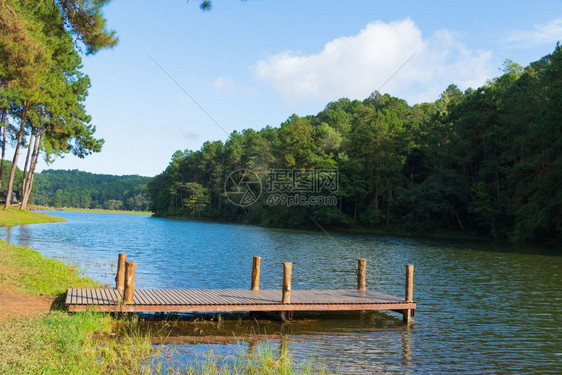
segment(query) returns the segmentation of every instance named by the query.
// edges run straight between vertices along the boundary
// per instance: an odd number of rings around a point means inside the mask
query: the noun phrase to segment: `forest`
[[[552,53],[524,67],[507,59],[502,68],[504,73],[478,88],[462,91],[454,85],[447,87],[435,102],[410,105],[402,99],[375,92],[363,101],[343,99],[328,103],[319,114],[301,117],[292,115],[278,127],[268,126],[258,131],[250,129],[232,132],[226,141],[208,141],[197,151],[175,151],[167,168],[147,185],[151,210],[159,216],[188,217],[249,223],[276,227],[358,229],[428,234],[437,231],[452,231],[520,242],[526,241],[552,243],[562,238],[562,80],[562,49],[558,43]],[[296,171],[338,170],[338,189],[330,194],[338,199],[336,205],[272,205],[263,193],[254,204],[241,207],[231,202],[225,194],[225,178],[238,169],[252,170],[263,182],[272,170],[285,169]],[[301,195],[319,195],[317,191]]]
[[[58,208],[65,207],[118,210],[127,210],[144,211],[148,209],[147,184],[152,178],[135,175],[125,176],[119,176],[89,173],[76,170],[45,170],[36,175],[36,180],[32,197],[33,202],[38,205]]]

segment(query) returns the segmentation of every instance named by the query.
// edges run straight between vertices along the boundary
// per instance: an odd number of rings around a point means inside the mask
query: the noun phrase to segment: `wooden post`
[[[283,274],[282,303],[285,304],[290,304],[291,296],[291,287],[292,267],[292,263],[283,263],[283,268],[284,272]]]
[[[125,264],[127,256],[128,255],[124,253],[120,253],[118,257],[118,262],[117,273],[115,278],[116,284],[116,289],[123,291],[124,290],[125,280]]]
[[[251,283],[251,290],[255,291],[259,290],[260,278],[261,257],[255,256],[253,258],[252,276]]]
[[[366,289],[366,259],[358,259],[357,280],[357,289],[360,291],[365,291]]]
[[[125,275],[124,298],[124,304],[132,304],[133,302],[134,291],[135,277],[136,262],[130,262],[126,261],[125,264]]]
[[[413,302],[413,279],[414,265],[406,265],[406,272],[405,295],[405,302]],[[403,322],[410,323],[412,316],[412,309],[403,310]]]

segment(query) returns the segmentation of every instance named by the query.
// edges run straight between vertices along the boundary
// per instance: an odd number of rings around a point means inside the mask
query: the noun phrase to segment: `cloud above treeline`
[[[531,30],[516,30],[512,31],[506,41],[517,45],[520,47],[525,47],[548,44],[554,45],[557,41],[562,41],[562,18],[558,18],[542,24],[535,24]]]
[[[370,23],[356,35],[337,38],[326,43],[320,52],[311,54],[303,54],[291,51],[285,51],[258,61],[254,68],[254,73],[257,78],[270,83],[274,89],[291,102],[295,103],[305,101],[324,103],[343,97],[354,99],[363,99],[376,90],[404,98],[411,104],[424,101],[433,101],[449,84],[454,83],[463,89],[482,85],[495,72],[491,65],[492,52],[469,49],[462,43],[457,35],[446,30],[439,30],[425,40],[421,31],[411,19],[387,23],[379,21]]]

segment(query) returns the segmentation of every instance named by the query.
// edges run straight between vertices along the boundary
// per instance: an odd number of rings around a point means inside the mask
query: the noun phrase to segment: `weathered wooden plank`
[[[415,303],[401,302],[403,303],[367,304],[350,304],[346,305],[336,304],[327,304],[305,305],[300,304],[250,305],[124,305],[120,306],[114,305],[103,305],[97,306],[96,310],[103,312],[188,312],[219,312],[260,311],[341,311],[398,310],[414,310],[416,307]],[[68,311],[84,311],[88,307],[85,305],[70,305]]]
[[[187,299],[180,293],[175,289],[171,289],[170,288],[169,293],[175,298],[176,304],[188,304]]]
[[[160,304],[165,305],[173,304],[173,301],[169,300],[167,296],[164,294],[162,289],[157,289],[159,290],[153,290],[154,293],[156,297]]]
[[[152,291],[155,297],[159,304],[164,305],[168,305],[168,301],[166,297],[163,295],[162,290],[154,290]]]
[[[73,304],[72,303],[72,298],[73,296],[72,289],[68,289],[67,292],[65,300],[65,305]]]
[[[134,300],[135,304],[150,304],[147,298],[146,294],[146,290],[142,289],[138,289],[135,294],[134,296]]]
[[[108,305],[112,305],[115,304],[115,298],[114,300],[113,296],[111,292],[111,289],[104,289],[105,295],[106,300]]]
[[[168,304],[176,305],[179,304],[178,298],[175,295],[172,291],[167,289],[164,289],[160,291],[162,292],[162,293],[168,302]]]
[[[155,290],[146,290],[147,294],[147,296],[150,302],[149,304],[156,305],[161,305],[163,304],[161,300],[159,299]]]

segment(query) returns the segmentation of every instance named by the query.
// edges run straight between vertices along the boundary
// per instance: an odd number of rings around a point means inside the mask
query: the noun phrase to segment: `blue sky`
[[[206,140],[226,140],[228,132],[247,128],[260,129],[267,125],[277,126],[294,112],[299,115],[316,114],[330,101],[345,97],[362,100],[379,87],[407,60],[411,59],[380,91],[404,98],[411,104],[434,100],[452,82],[463,88],[474,87],[499,74],[503,61],[508,58],[525,65],[551,52],[557,40],[562,39],[562,1],[473,1],[467,2],[433,1],[426,5],[419,1],[246,0],[215,0],[211,12],[200,12],[198,1],[115,0],[104,9],[109,26],[117,31],[121,41],[116,48],[84,58],[84,70],[93,80],[86,106],[97,128],[97,135],[106,139],[103,151],[83,159],[67,156],[47,166],[43,161],[39,169],[78,169],[97,173],[155,175],[166,169],[174,150],[199,149]],[[216,120],[216,124],[170,79],[152,59],[157,63]]]

